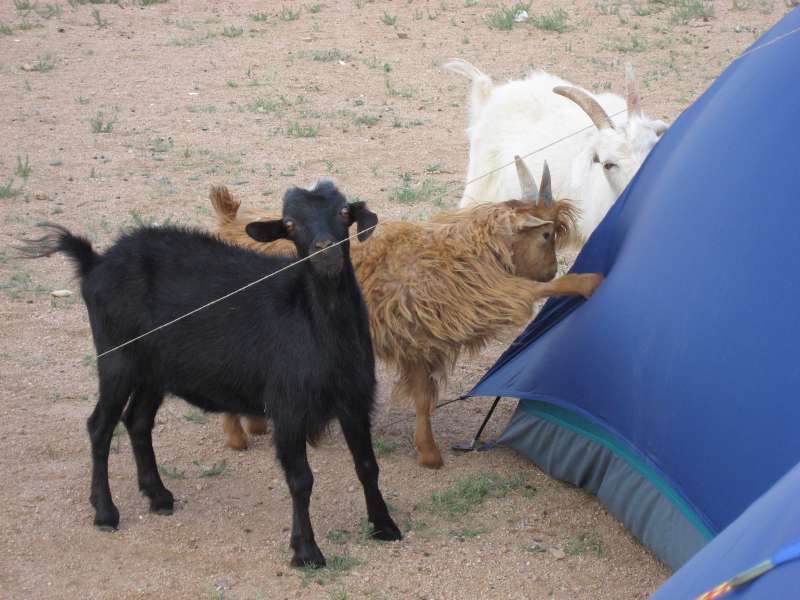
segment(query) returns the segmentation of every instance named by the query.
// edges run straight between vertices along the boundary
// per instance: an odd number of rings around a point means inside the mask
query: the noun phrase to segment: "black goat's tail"
[[[36,258],[48,256],[58,252],[63,252],[74,262],[81,278],[86,277],[96,265],[100,257],[94,250],[89,240],[84,237],[75,235],[63,226],[51,223],[41,223],[40,227],[49,230],[45,236],[37,239],[22,239],[23,245],[16,248],[24,258]]]

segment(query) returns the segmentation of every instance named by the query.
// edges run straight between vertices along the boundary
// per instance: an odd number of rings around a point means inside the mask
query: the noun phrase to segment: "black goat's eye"
[[[286,220],[285,222],[284,220],[284,226],[286,230],[288,233],[292,233],[295,229],[295,225],[294,221],[290,220]]]
[[[340,216],[345,219],[349,219],[350,215],[350,211],[348,207],[344,207],[338,212],[340,212]]]
[[[609,170],[617,166],[615,163],[610,162],[606,162],[603,166],[605,170]]]

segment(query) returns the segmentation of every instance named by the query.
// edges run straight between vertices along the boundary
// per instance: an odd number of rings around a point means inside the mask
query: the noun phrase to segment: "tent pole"
[[[486,444],[479,444],[479,440],[482,433],[494,412],[502,396],[497,396],[474,437],[471,443],[467,444],[457,444],[452,446],[452,449],[456,451],[468,452],[477,450],[478,451],[488,449]]]

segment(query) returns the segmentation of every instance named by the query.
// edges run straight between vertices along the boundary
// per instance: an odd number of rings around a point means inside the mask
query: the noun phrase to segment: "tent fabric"
[[[585,246],[573,268],[573,272],[604,272],[607,280],[588,302],[571,298],[551,301],[468,395],[520,397],[513,428],[501,440],[521,439],[520,428],[538,426],[530,402],[543,403],[598,428],[640,479],[659,482],[662,495],[702,536],[717,535],[800,460],[800,438],[794,430],[800,416],[800,361],[796,360],[800,331],[800,283],[795,264],[800,253],[800,173],[797,148],[800,137],[800,81],[796,59],[800,54],[800,11],[796,8],[729,66],[713,85],[675,121]],[[652,522],[648,545],[675,567],[674,556],[659,553],[659,548],[681,546],[672,527],[655,527],[662,516],[654,503],[648,515]],[[531,439],[514,447],[538,462]]]
[[[749,507],[746,511],[700,552],[679,570],[652,596],[650,600],[692,600],[734,576],[768,558],[785,546],[800,538],[800,464],[798,464],[765,494]],[[798,597],[797,584],[800,580],[800,559],[778,566],[730,595],[731,600],[769,600]]]

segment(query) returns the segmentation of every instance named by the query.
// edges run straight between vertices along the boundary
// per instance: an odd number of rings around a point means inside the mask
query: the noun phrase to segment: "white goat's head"
[[[615,125],[596,99],[580,88],[568,86],[559,86],[553,89],[554,92],[575,102],[591,119],[597,130],[592,142],[576,160],[580,163],[581,178],[586,177],[592,169],[602,171],[616,198],[623,191],[661,135],[667,130],[668,126],[664,121],[650,118],[643,114],[637,89],[633,68],[629,63],[626,67],[626,87],[627,121],[622,125]],[[577,165],[573,164],[573,174],[576,174]]]

